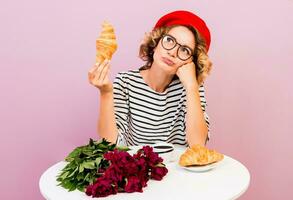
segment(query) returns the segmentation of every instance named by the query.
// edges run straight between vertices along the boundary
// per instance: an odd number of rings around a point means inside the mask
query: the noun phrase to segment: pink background
[[[212,74],[206,82],[207,110],[211,120],[212,138],[208,145],[242,162],[251,172],[251,182],[248,190],[240,199],[246,200],[255,199],[293,199],[292,190],[293,177],[292,132],[289,126],[293,118],[292,96],[293,26],[293,0],[272,1],[264,0],[255,1],[251,0],[241,1],[228,0],[214,1],[166,1],[162,0],[134,1],[100,1],[94,0],[80,1],[68,0],[58,1],[54,0],[46,1],[28,0],[30,1],[8,1],[0,7],[1,34],[0,41],[0,56],[1,66],[0,77],[1,101],[0,106],[1,132],[0,199],[42,199],[38,186],[39,177],[50,166],[61,160],[75,147],[87,143],[90,137],[97,139],[96,124],[98,114],[99,96],[98,90],[88,83],[87,72],[95,63],[95,40],[101,29],[102,20],[108,20],[115,26],[119,44],[119,48],[112,61],[111,79],[120,71],[137,68],[144,63],[138,57],[138,48],[145,32],[149,31],[159,17],[168,12],[179,9],[186,9],[195,12],[205,20],[211,30],[212,40],[209,55],[214,64]]]

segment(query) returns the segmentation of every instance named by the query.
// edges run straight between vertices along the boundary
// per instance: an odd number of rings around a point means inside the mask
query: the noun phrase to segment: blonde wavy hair
[[[194,64],[196,65],[196,72],[197,80],[200,85],[203,84],[207,77],[209,75],[212,68],[212,63],[209,58],[207,54],[206,48],[206,44],[204,40],[197,30],[195,29],[191,26],[184,26],[186,27],[193,32],[196,42],[196,48],[195,53],[193,57]],[[144,61],[146,61],[146,64],[139,69],[143,69],[142,70],[150,68],[153,62],[153,59],[154,49],[158,44],[162,36],[167,33],[174,27],[179,26],[177,25],[173,25],[175,26],[163,27],[157,28],[148,33],[146,33],[142,43],[140,46],[139,51],[139,57]],[[173,79],[178,79],[177,75],[175,75]]]

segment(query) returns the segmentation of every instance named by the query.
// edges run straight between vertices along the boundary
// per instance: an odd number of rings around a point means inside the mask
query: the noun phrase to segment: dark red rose
[[[124,151],[120,151],[116,149],[114,151],[108,152],[104,154],[104,158],[109,161],[111,165],[115,165],[119,167],[119,168],[126,166],[124,165],[130,162],[134,162],[135,160],[129,153]]]
[[[99,168],[98,171],[98,173],[102,173],[101,174],[105,172],[107,170],[103,168]]]
[[[89,196],[93,195],[92,194],[92,191],[93,185],[88,185],[86,188],[86,192],[85,193]]]
[[[108,167],[104,174],[104,177],[109,180],[113,180],[111,181],[115,183],[122,181],[123,177],[123,175],[121,169],[115,165],[112,165]]]
[[[133,158],[137,159],[141,158],[143,154],[142,150],[138,150],[140,151],[137,151],[137,153],[133,155]]]
[[[113,184],[112,181],[107,179],[103,177],[99,178],[98,178],[96,182],[94,184],[87,187],[86,192],[87,195],[91,195],[94,197],[105,197],[112,194],[116,194],[118,191],[118,186],[117,184]]]
[[[166,167],[155,167],[151,169],[151,178],[157,180],[162,180],[163,177],[167,174],[168,170]]]
[[[153,148],[149,146],[145,146],[132,156],[127,152],[117,150],[111,151],[104,154],[104,158],[109,161],[109,165],[103,169],[101,167],[98,171],[98,173],[101,177],[97,178],[96,182],[86,188],[86,194],[90,196],[97,197],[103,197],[120,192],[143,192],[142,188],[147,186],[147,183],[150,178],[157,180],[161,180],[167,173],[168,171],[163,163],[163,159],[159,157],[157,153],[153,152]]]
[[[162,162],[163,162],[163,159],[160,157],[159,157],[158,153],[153,152],[153,148],[149,146],[143,146],[142,151],[146,158],[147,164],[148,162],[148,166],[153,167]]]
[[[130,161],[124,164],[123,169],[124,173],[122,174],[127,177],[130,176],[132,176],[138,173],[139,169],[138,170],[137,161],[135,160],[131,160],[133,161]]]
[[[150,169],[148,165],[147,160],[145,157],[141,157],[137,160],[136,164],[138,169],[138,171],[142,171],[146,172],[144,171],[149,171],[149,169]]]
[[[142,171],[138,173],[137,176],[139,179],[142,185],[142,187],[146,187],[147,185],[148,179],[149,181],[149,177],[148,173],[144,172],[146,171]]]
[[[128,177],[127,181],[127,185],[126,183],[124,190],[125,188],[125,192],[131,193],[134,192],[143,192],[142,187],[142,186],[141,182],[139,178],[135,176],[132,176]]]

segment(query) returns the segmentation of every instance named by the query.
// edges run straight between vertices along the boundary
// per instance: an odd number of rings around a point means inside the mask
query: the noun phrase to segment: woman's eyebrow
[[[174,38],[176,42],[182,46],[185,46],[191,49],[193,53],[195,50],[194,49],[187,45],[179,43],[178,42],[176,37],[170,34],[167,34]]]

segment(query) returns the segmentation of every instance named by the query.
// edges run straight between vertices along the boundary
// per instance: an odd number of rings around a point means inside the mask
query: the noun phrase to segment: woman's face
[[[155,65],[159,67],[160,67],[169,74],[172,75],[176,74],[177,69],[183,65],[192,61],[193,57],[194,56],[192,56],[186,60],[182,60],[182,55],[188,55],[188,49],[184,48],[185,47],[190,47],[188,48],[192,51],[191,53],[195,52],[195,38],[192,32],[187,27],[181,26],[177,26],[173,28],[166,34],[170,35],[172,38],[164,38],[166,39],[161,38],[158,44],[154,49],[154,54],[153,56]],[[162,46],[162,41],[168,44],[172,39],[173,38],[174,40],[175,39],[177,43],[175,47],[171,49]],[[184,45],[181,48],[180,47],[180,45]],[[180,51],[180,55],[178,57],[178,55]]]

